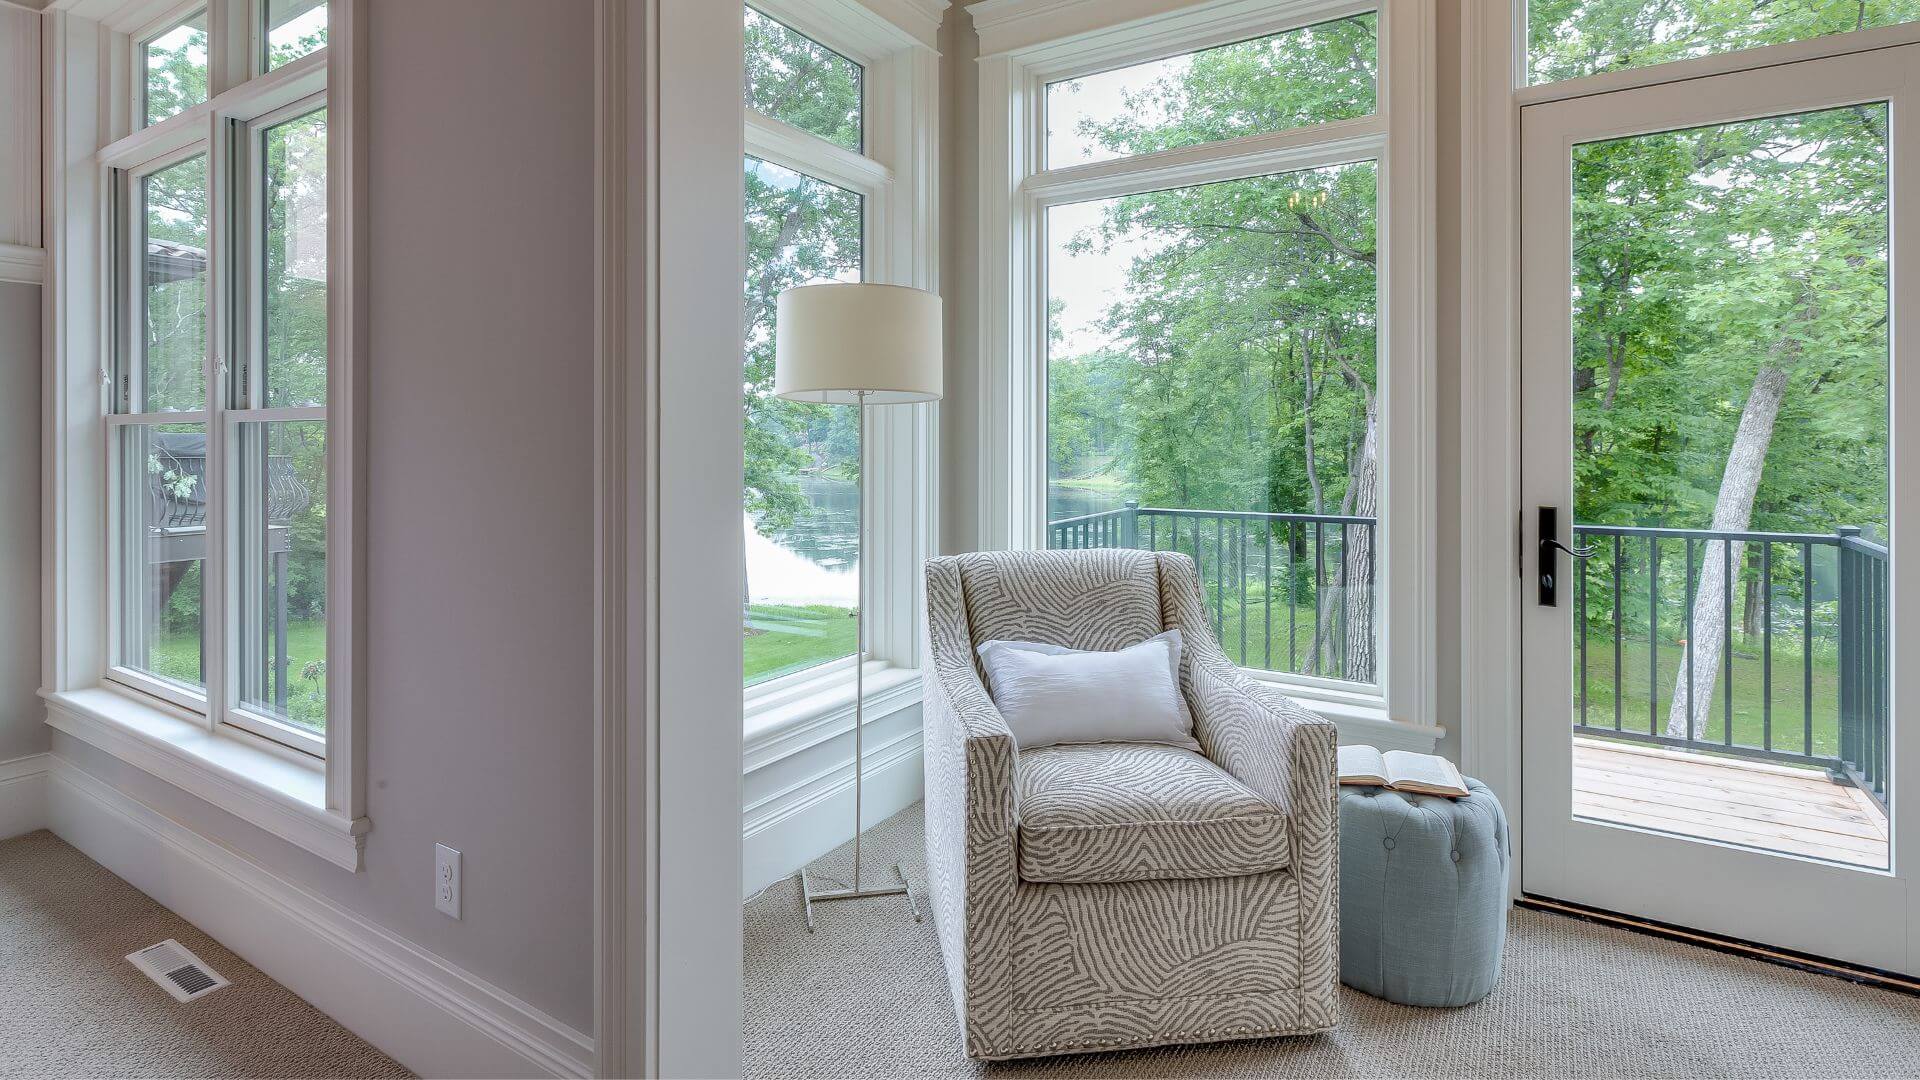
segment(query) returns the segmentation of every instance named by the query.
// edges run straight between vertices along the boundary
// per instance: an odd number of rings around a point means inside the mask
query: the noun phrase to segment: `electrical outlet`
[[[435,906],[437,910],[457,920],[461,918],[461,853],[443,844],[436,844],[436,883]]]

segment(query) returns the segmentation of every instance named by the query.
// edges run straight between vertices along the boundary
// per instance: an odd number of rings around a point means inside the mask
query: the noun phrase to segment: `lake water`
[[[763,537],[744,514],[749,599],[755,603],[855,605],[857,593],[857,489],[852,482],[809,475],[798,482],[810,508],[788,528]],[[1048,496],[1049,521],[1122,507],[1125,498],[1114,494],[1050,485]]]

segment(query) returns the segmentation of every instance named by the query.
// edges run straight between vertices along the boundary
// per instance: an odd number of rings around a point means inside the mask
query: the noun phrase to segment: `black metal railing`
[[[1858,785],[1884,807],[1888,804],[1887,549],[1848,526],[1831,534],[1739,532],[1579,524],[1573,530],[1578,543],[1594,548],[1594,557],[1581,561],[1576,586],[1575,731],[1592,735],[1824,768]]]
[[[1352,516],[1240,512],[1143,507],[1131,501],[1117,509],[1049,522],[1047,536],[1049,548],[1124,548],[1183,552],[1193,557],[1199,569],[1212,626],[1226,653],[1242,666],[1367,683],[1376,682],[1374,518]]]

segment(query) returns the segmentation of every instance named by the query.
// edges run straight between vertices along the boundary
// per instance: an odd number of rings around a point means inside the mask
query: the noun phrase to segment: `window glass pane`
[[[143,47],[145,62],[145,84],[143,98],[143,125],[155,123],[207,100],[208,47],[206,13],[204,8],[176,26],[146,41]]]
[[[1199,564],[1215,629],[1229,656],[1248,667],[1376,682],[1375,526],[1378,497],[1376,362],[1375,163],[1359,164],[1239,180],[1055,207],[1048,212],[1048,538],[1050,547],[1126,547],[1187,552]]]
[[[1375,111],[1377,18],[1369,13],[1223,46],[1049,84],[1046,89],[1046,167],[1055,168],[1365,116]]]
[[[115,663],[186,687],[203,687],[203,567],[206,551],[206,440],[204,424],[131,424],[116,428],[119,605]]]
[[[862,278],[863,202],[861,195],[752,157],[746,158],[745,422],[746,586],[743,653],[747,683],[757,682],[854,653],[858,554],[856,483],[859,469],[857,413],[852,407],[794,403],[773,397],[775,301],[787,287],[823,281],[857,281]]]
[[[840,147],[860,153],[862,146],[862,70],[859,65],[749,7],[745,9],[745,103],[752,109],[820,137]]]
[[[1526,8],[1528,23],[1528,82],[1542,83],[1625,69],[1899,23],[1920,18],[1920,0],[1782,0],[1730,3],[1720,0],[1529,0]]]
[[[326,114],[323,109],[271,127],[262,134],[265,165],[263,180],[264,238],[262,354],[266,404],[270,407],[324,406],[327,399],[327,283]]]
[[[266,0],[265,69],[270,70],[327,45],[328,21],[328,0]]]
[[[1576,616],[1573,658],[1574,814],[1877,869],[1888,866],[1888,605],[1892,519],[1889,240],[1892,221],[1888,103],[1872,103],[1589,143],[1571,147],[1573,540],[1596,549],[1567,588]],[[1661,772],[1621,747],[1661,742]]]
[[[142,178],[139,184],[142,258],[137,386],[133,412],[196,410],[205,407],[204,367],[207,326],[208,189],[205,155],[199,155]]]
[[[326,425],[323,420],[243,423],[236,425],[233,446],[238,481],[240,653],[240,698],[244,708],[315,731],[326,729]]]

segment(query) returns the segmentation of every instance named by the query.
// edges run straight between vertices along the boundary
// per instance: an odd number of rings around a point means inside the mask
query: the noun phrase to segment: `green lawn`
[[[325,658],[326,634],[324,620],[291,621],[288,626],[288,653],[291,659],[288,677],[288,714],[296,722],[316,730],[324,730],[326,686],[324,665],[315,666],[315,678],[305,678],[309,666]],[[163,632],[153,644],[150,669],[155,674],[178,681],[196,685],[201,681],[199,635],[189,632]]]
[[[1671,641],[1660,646],[1658,676],[1649,693],[1649,647],[1645,638],[1623,640],[1620,702],[1624,729],[1648,732],[1651,713],[1663,733],[1672,695],[1686,653]],[[1804,658],[1797,642],[1776,639],[1772,664],[1772,716],[1773,748],[1790,752],[1803,751],[1806,704]],[[1736,634],[1733,655],[1734,742],[1756,747],[1763,745],[1766,696],[1762,655],[1757,643],[1751,648]],[[1812,668],[1813,755],[1838,755],[1838,676],[1836,659],[1815,646]],[[1589,636],[1587,647],[1588,724],[1612,727],[1615,701],[1613,640],[1609,634]],[[1725,675],[1716,680],[1707,735],[1715,741],[1724,738]],[[1576,653],[1573,670],[1574,708],[1578,708],[1580,668]]]
[[[852,608],[823,605],[796,606],[757,604],[749,606],[749,631],[743,638],[743,657],[746,683],[752,684],[854,653],[856,646],[857,621]]]

